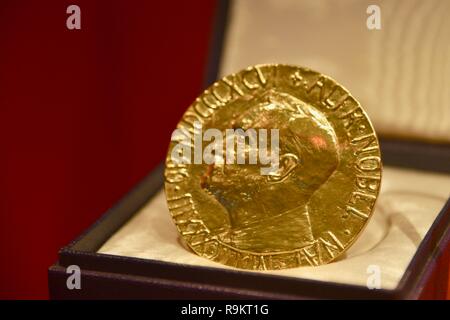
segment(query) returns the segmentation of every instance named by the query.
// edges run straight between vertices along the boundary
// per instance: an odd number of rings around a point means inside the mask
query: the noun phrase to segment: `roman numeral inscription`
[[[333,259],[338,255],[344,250],[344,246],[338,238],[333,232],[329,231],[323,234],[318,240],[319,244],[318,249],[319,256],[319,260],[322,264],[323,261],[329,261]]]
[[[257,66],[248,69],[238,75],[234,74],[228,76],[219,81],[203,92],[201,96],[195,100],[195,101],[189,109],[190,111],[186,112],[178,125],[178,129],[185,129],[192,133],[194,133],[193,123],[197,121],[202,124],[206,122],[217,109],[222,107],[248,94],[250,94],[255,90],[265,87],[267,83],[267,80],[261,68]]]
[[[313,245],[310,245],[304,248],[303,248],[296,253],[297,263],[298,266],[317,266],[321,264],[320,251],[317,240]]]
[[[333,259],[337,256],[344,250],[344,246],[335,234],[331,231],[327,231],[322,234],[314,243],[303,248],[296,252],[296,266],[317,266],[329,261]]]
[[[267,85],[267,79],[263,71],[259,66],[247,68],[248,69],[238,74],[232,74],[215,83],[201,94],[188,109],[177,126],[179,130],[177,134],[172,136],[172,146],[177,145],[180,149],[191,149],[190,153],[184,156],[190,160],[193,153],[195,164],[200,164],[202,153],[193,152],[196,144],[201,145],[202,141],[194,141],[196,132],[201,129],[194,127],[195,123],[203,125],[210,119],[212,114],[222,107],[236,100],[247,96],[251,96],[253,91],[263,88]],[[166,160],[165,182],[171,184],[178,184],[185,181],[190,177],[187,165],[173,163],[169,154]]]
[[[216,238],[212,237],[210,238],[205,238],[200,254],[210,259],[220,263],[239,268],[258,270],[264,270],[273,269],[272,262],[272,255],[260,255],[248,253],[229,246],[216,240]],[[198,253],[197,248],[195,248]]]

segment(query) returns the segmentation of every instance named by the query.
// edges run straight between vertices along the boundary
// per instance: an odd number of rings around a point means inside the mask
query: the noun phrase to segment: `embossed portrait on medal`
[[[219,236],[222,241],[240,249],[261,252],[271,252],[284,251],[311,245],[314,241],[308,210],[308,204],[311,197],[333,173],[337,167],[339,160],[336,136],[332,127],[321,113],[313,107],[288,94],[271,90],[264,95],[249,101],[246,111],[233,120],[232,127],[246,130],[250,128],[259,129],[278,129],[280,138],[279,153],[279,165],[277,171],[270,175],[261,175],[260,170],[261,164],[216,164],[205,173],[206,178],[204,187],[226,210],[229,215],[229,228]]]

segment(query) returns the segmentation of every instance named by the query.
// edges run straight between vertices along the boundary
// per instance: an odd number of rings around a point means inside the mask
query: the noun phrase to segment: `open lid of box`
[[[380,30],[369,30],[366,24],[370,1],[354,1],[339,3],[331,0],[307,1],[251,1],[222,1],[223,13],[217,20],[216,31],[211,43],[211,54],[206,78],[208,85],[224,75],[236,72],[250,65],[265,63],[288,63],[309,67],[332,77],[348,88],[360,102],[369,115],[380,138],[383,158],[386,163],[424,170],[433,170],[450,173],[450,86],[450,65],[447,60],[450,55],[450,27],[445,15],[450,6],[446,0],[433,0],[425,3],[418,1],[379,1],[382,22]]]
[[[378,1],[380,29],[370,29],[367,24],[371,10],[371,1],[356,1],[336,2],[331,0],[282,1],[264,0],[231,1],[219,67],[219,78],[256,64],[273,63],[286,63],[307,67],[332,77],[349,89],[367,112],[380,136],[403,138],[410,140],[450,143],[450,70],[449,55],[450,23],[446,17],[450,4],[447,0],[433,0],[425,2],[419,0],[405,1]]]
[[[414,298],[418,296],[426,281],[438,255],[447,247],[450,240],[450,202],[434,213],[433,221],[416,241],[416,251],[409,263],[405,265],[399,280],[393,288],[377,290],[369,290],[361,284],[319,280],[312,277],[306,278],[248,272],[193,262],[165,259],[156,255],[145,255],[145,250],[137,253],[120,253],[120,243],[127,244],[124,240],[129,234],[123,233],[135,219],[156,202],[161,201],[161,196],[158,192],[163,184],[162,167],[159,167],[114,208],[78,239],[61,250],[59,264],[64,267],[75,263],[83,269],[116,274],[140,276],[196,284],[200,287],[210,286],[218,290],[239,293],[243,296],[251,291],[250,297],[317,297],[328,298],[332,297],[385,298]],[[242,42],[235,39],[245,36],[245,32],[235,24],[239,22],[250,30],[252,26],[260,28],[258,21],[253,21],[248,16],[243,20],[244,12],[254,12],[257,17],[259,4],[244,9],[234,6],[229,11],[227,1],[221,1],[218,13],[212,45],[207,77],[210,84],[218,75],[237,70],[243,65],[274,61],[250,59],[250,53],[238,51],[245,48]],[[424,169],[439,172],[450,172],[450,149],[444,133],[440,133],[439,143],[431,143],[428,130],[423,139],[417,139],[414,135],[393,134],[386,129],[385,134],[380,130],[383,161],[388,165]],[[334,76],[338,79],[347,79],[334,72],[333,66],[326,70],[319,66],[315,69]],[[432,185],[433,177],[439,180],[439,174],[430,174],[427,178],[427,183]],[[274,2],[263,1],[262,7],[269,11]],[[232,62],[232,57],[248,57],[249,61]],[[260,43],[248,39],[248,45],[254,47]],[[303,63],[297,60],[290,60],[286,58],[285,62]],[[179,243],[178,249],[188,251]],[[233,41],[238,48],[230,49]],[[289,8],[277,8],[285,13]],[[349,79],[345,84],[353,89]],[[304,10],[293,10],[298,13]],[[444,180],[449,177],[443,174]],[[136,239],[131,235],[132,242]],[[292,21],[297,16],[292,15]],[[224,37],[226,29],[228,36]],[[111,250],[114,245],[117,250]]]

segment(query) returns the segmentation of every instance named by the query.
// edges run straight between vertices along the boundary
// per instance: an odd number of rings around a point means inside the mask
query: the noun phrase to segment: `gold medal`
[[[202,93],[186,111],[173,134],[166,161],[165,188],[168,206],[180,235],[196,254],[220,263],[239,268],[259,270],[292,268],[302,266],[316,266],[331,262],[348,249],[362,231],[370,218],[380,189],[382,165],[377,137],[367,115],[353,96],[333,79],[309,69],[290,65],[273,64],[253,66],[219,80]]]

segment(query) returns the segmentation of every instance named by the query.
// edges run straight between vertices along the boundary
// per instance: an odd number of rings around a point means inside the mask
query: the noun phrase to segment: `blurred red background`
[[[58,0],[44,1],[2,0],[0,4],[0,128],[1,149],[0,164],[0,298],[47,298],[47,267],[57,259],[57,251],[90,225],[107,209],[163,159],[172,130],[185,109],[201,90],[204,70],[216,1],[64,1]],[[67,30],[66,25],[66,7],[76,3],[81,9],[81,30]]]

